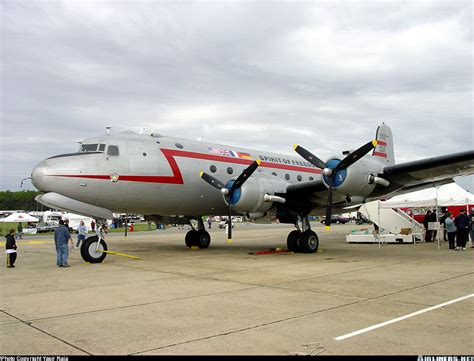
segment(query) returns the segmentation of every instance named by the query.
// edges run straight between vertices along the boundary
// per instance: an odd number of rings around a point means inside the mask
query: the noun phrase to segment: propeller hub
[[[328,168],[324,168],[322,172],[324,173],[322,174],[328,177],[331,176],[333,172],[332,169]]]
[[[335,188],[336,188],[342,185],[346,178],[347,174],[347,169],[341,169],[336,172],[334,172],[335,167],[342,161],[338,159],[332,159],[327,162],[328,167],[323,170],[323,179],[326,184],[326,185],[330,185]],[[330,172],[329,175],[325,174],[327,168]]]
[[[225,188],[221,188],[220,192],[225,196],[227,196],[229,193],[230,192],[229,189]]]
[[[235,189],[231,192],[230,193],[230,189],[232,189],[232,185],[233,185],[235,181],[233,180],[231,180],[226,183],[225,188],[228,191],[227,194],[224,194],[227,196],[227,200],[230,204],[231,205],[235,205],[240,200],[241,194],[241,189],[240,187]]]

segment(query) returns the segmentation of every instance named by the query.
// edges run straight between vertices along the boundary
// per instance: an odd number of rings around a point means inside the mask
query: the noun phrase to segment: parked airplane
[[[270,219],[275,216],[282,223],[294,224],[296,229],[289,233],[287,240],[288,248],[296,252],[313,253],[319,248],[318,235],[310,229],[309,215],[326,215],[326,226],[330,226],[332,210],[359,206],[365,202],[419,189],[452,182],[454,177],[474,173],[474,150],[399,164],[395,164],[392,132],[386,124],[378,126],[375,141],[369,142],[353,152],[344,152],[324,162],[301,146],[295,145],[294,149],[302,158],[262,151],[181,139],[154,134],[138,134],[130,131],[112,135],[109,130],[105,135],[83,141],[78,152],[50,157],[39,163],[32,171],[32,183],[44,194],[37,197],[37,201],[51,207],[89,216],[103,222],[113,217],[111,212],[143,214],[149,220],[159,223],[191,224],[192,228],[185,236],[186,246],[210,247],[211,238],[202,221],[202,215],[244,215],[253,219]],[[102,234],[88,237],[81,247],[81,256],[88,262],[102,262],[106,255],[107,247]],[[232,228],[227,226],[230,240]]]

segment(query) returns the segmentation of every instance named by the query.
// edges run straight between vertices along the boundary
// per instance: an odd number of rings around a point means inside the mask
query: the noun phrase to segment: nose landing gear
[[[107,232],[106,219],[102,220],[97,220],[97,228],[96,235],[89,237],[83,241],[80,249],[81,255],[85,262],[94,263],[101,263],[105,258],[107,254],[106,251],[108,250],[107,245],[105,241],[105,236]]]

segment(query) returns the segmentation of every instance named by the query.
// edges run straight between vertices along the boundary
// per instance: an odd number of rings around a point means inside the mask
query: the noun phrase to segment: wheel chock
[[[248,254],[251,255],[259,255],[274,254],[283,253],[287,254],[291,254],[295,253],[285,248],[271,248],[271,249],[256,251],[249,251]]]

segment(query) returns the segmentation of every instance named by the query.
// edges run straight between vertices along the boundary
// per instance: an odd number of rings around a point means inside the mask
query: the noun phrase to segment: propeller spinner
[[[326,216],[325,223],[326,229],[330,229],[332,212],[332,192],[333,186],[338,186],[344,179],[346,175],[346,168],[355,163],[369,152],[376,147],[378,141],[374,140],[365,144],[345,157],[342,161],[332,160],[326,163],[310,152],[299,145],[294,144],[294,150],[306,160],[318,168],[322,169],[323,178],[329,187],[329,191],[326,209]]]

